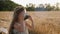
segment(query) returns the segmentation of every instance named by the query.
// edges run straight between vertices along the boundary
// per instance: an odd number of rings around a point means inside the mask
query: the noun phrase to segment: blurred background
[[[5,11],[9,10],[7,11],[12,11],[15,7],[19,5],[24,5],[22,6],[26,7],[27,11],[59,11],[60,9],[60,0],[0,0],[0,11],[3,11],[1,10]]]
[[[33,19],[34,23],[34,29],[35,27],[34,31],[29,31],[30,34],[60,34],[60,0],[0,0],[0,27],[3,27],[7,29],[8,30],[9,30],[9,26],[11,22],[13,14],[14,11],[13,11],[15,7],[20,6],[21,6],[21,5],[25,7],[27,11],[27,13],[31,15]],[[30,23],[30,21],[27,22]]]

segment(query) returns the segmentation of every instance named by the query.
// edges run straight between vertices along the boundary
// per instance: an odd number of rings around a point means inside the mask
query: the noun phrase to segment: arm
[[[31,30],[32,28],[33,27],[26,22],[26,26],[29,27],[27,28]]]
[[[34,29],[34,26],[32,17],[29,15],[28,19],[32,22],[32,26],[30,25],[26,22],[26,27],[27,25],[29,29]]]
[[[34,25],[32,17],[30,15],[29,19],[32,23],[32,27],[34,30]]]

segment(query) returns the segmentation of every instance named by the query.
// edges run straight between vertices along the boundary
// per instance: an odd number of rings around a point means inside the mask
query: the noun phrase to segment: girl
[[[28,34],[28,30],[26,26],[29,26],[31,29],[32,27],[29,25],[24,20],[26,20],[29,17],[29,19],[33,22],[32,18],[30,16],[27,16],[25,17],[25,10],[24,7],[20,6],[16,8],[14,13],[13,19],[9,30],[9,34]],[[24,17],[26,18],[24,19]],[[27,17],[27,18],[26,17]]]

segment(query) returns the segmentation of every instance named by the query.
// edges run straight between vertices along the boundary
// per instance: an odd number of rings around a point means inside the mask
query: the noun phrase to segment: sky
[[[27,4],[31,3],[36,5],[37,7],[38,5],[39,4],[46,4],[50,3],[51,5],[55,5],[57,2],[60,3],[60,0],[10,0],[16,3],[21,5],[26,6],[26,4]]]

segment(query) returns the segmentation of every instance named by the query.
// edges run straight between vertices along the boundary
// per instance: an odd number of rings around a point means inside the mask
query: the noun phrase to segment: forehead
[[[25,14],[25,11],[23,11],[19,14]]]
[[[25,9],[19,14],[24,13],[25,14],[26,13],[26,9]]]

